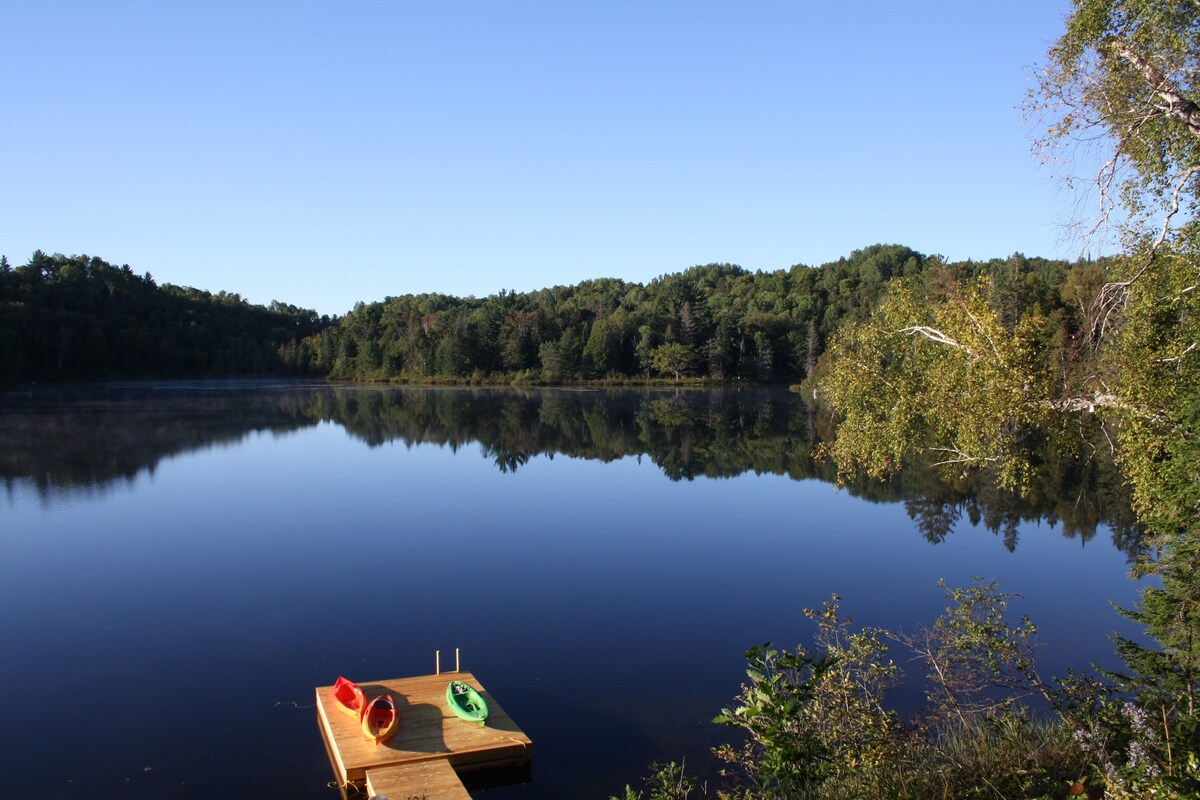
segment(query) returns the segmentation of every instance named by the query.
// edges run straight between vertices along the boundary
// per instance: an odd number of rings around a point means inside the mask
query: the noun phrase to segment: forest
[[[23,265],[13,268],[5,257],[0,257],[0,386],[32,381],[231,375],[297,374],[309,368],[303,341],[332,323],[314,312],[276,301],[268,307],[251,304],[235,293],[206,291],[169,285],[158,286],[149,272],[137,274],[127,265],[116,267],[97,257],[48,255],[39,250]]]
[[[579,381],[677,381],[795,383],[813,375],[831,337],[846,323],[864,320],[893,280],[902,278],[935,284],[990,276],[989,302],[1003,318],[1014,321],[1034,308],[1044,317],[1045,336],[1058,344],[1063,362],[1072,360],[1080,323],[1075,300],[1081,286],[1098,280],[1106,263],[1052,261],[1015,254],[1005,259],[951,264],[900,245],[876,244],[816,268],[798,265],[772,272],[752,272],[731,264],[708,264],[661,276],[644,285],[610,278],[522,293],[503,291],[483,299],[428,295],[407,295],[359,305],[333,325],[307,340],[315,368],[335,379],[558,384]]]
[[[92,257],[34,254],[27,264],[14,268],[0,261],[0,383],[100,378],[320,374],[336,380],[516,384],[622,382],[797,383],[815,375],[828,342],[844,324],[865,320],[894,280],[906,279],[932,288],[988,277],[988,304],[1009,324],[1036,314],[1058,363],[1069,365],[1080,358],[1080,293],[1101,281],[1109,261],[1054,261],[1015,254],[1005,259],[953,263],[900,246],[876,244],[819,267],[796,266],[771,272],[753,272],[730,264],[710,264],[660,276],[644,285],[609,277],[527,293],[502,291],[482,299],[432,294],[389,297],[380,302],[361,303],[341,318],[318,317],[316,312],[275,301],[267,307],[250,304],[235,293],[156,285],[151,276]]]

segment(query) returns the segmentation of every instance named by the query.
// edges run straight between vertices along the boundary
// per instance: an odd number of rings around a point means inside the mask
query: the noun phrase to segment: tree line
[[[903,246],[876,244],[816,268],[799,265],[771,272],[752,272],[730,263],[697,266],[641,284],[610,278],[522,293],[504,291],[482,299],[435,294],[407,295],[358,306],[306,342],[317,369],[336,379],[560,384],[578,381],[701,380],[714,382],[795,383],[815,375],[828,341],[845,324],[865,320],[894,280],[944,281],[979,275],[992,276],[989,301],[1003,318],[1018,318],[1034,307],[1045,316],[1046,337],[1059,339],[1064,363],[1073,360],[1079,325],[1073,299],[1078,285],[1097,280],[1106,262],[1050,260],[1015,254],[1006,259],[951,264]]]
[[[138,275],[127,265],[117,267],[97,257],[50,255],[38,250],[25,265],[14,267],[0,255],[0,385],[36,380],[70,380],[124,377],[179,377],[209,375],[297,374],[311,371],[311,356],[304,341],[333,322],[311,311],[276,301],[265,307],[250,303],[236,293],[211,292],[168,284],[159,286],[148,272]]]
[[[405,295],[359,305],[339,319],[276,301],[265,307],[249,303],[237,294],[156,284],[151,276],[92,257],[34,254],[27,264],[14,268],[0,260],[0,382],[126,377],[279,374],[326,375],[334,380],[559,384],[586,381],[703,381],[717,383],[796,383],[816,376],[828,343],[844,325],[865,321],[893,283],[901,280],[934,286],[985,275],[990,279],[987,301],[1002,321],[1024,318],[1032,309],[1042,315],[1045,339],[1054,340],[1061,365],[1079,362],[1082,323],[1076,298],[1084,288],[1102,281],[1109,262],[1048,260],[1015,254],[1005,259],[951,263],[901,245],[876,244],[821,266],[753,272],[729,263],[697,266],[640,284],[609,277],[522,293],[503,291],[482,299],[435,294]]]

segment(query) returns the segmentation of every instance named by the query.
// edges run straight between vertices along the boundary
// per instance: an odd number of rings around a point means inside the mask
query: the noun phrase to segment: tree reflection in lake
[[[950,483],[928,468],[833,490],[834,469],[815,455],[831,420],[783,390],[517,390],[332,386],[321,383],[207,382],[38,387],[0,398],[0,602],[0,682],[25,688],[12,697],[11,717],[27,721],[1,758],[14,795],[77,797],[328,797],[329,768],[309,706],[313,689],[342,675],[365,680],[427,673],[434,648],[457,648],[538,745],[532,785],[488,791],[498,798],[607,797],[654,760],[685,757],[697,767],[725,732],[708,722],[738,689],[744,649],[765,640],[804,644],[808,632],[799,611],[839,592],[862,623],[902,629],[933,619],[944,601],[936,581],[991,575],[1024,597],[1045,638],[1039,661],[1051,675],[1090,662],[1116,667],[1107,635],[1120,625],[1108,604],[1135,598],[1123,555],[1100,539],[1134,553],[1137,541],[1111,464],[1041,454],[1042,482],[1025,497],[997,491],[982,477]],[[44,698],[69,687],[80,714],[68,731],[44,712]],[[196,701],[184,730],[163,712],[183,697]],[[578,697],[578,714],[562,714],[563,693]],[[897,700],[914,707],[924,697],[916,686]],[[462,552],[479,570],[461,574]],[[127,687],[145,695],[132,708]]]
[[[503,473],[515,473],[536,456],[564,456],[607,462],[631,456],[648,459],[673,481],[732,477],[749,472],[833,483],[835,468],[815,453],[832,430],[829,418],[796,395],[779,389],[599,390],[363,387],[306,383],[231,381],[44,387],[0,396],[0,476],[10,491],[17,482],[33,483],[44,498],[71,491],[103,492],[126,483],[176,454],[235,443],[254,432],[284,434],[324,422],[335,423],[370,447],[392,442],[440,445],[454,450],[474,445]],[[1037,456],[1041,480],[1023,496],[996,488],[985,471],[951,483],[929,468],[906,471],[887,483],[863,479],[845,487],[852,495],[874,502],[902,502],[921,534],[933,544],[944,540],[962,517],[1000,536],[1010,552],[1018,545],[1018,526],[1029,521],[1061,526],[1062,536],[1088,542],[1102,525],[1110,529],[1114,546],[1133,558],[1141,546],[1125,486],[1101,447],[1086,461],[1060,456],[1047,446]]]

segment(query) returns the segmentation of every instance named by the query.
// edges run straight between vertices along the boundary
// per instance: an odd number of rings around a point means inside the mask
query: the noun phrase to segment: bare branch
[[[879,374],[879,370],[871,367],[861,361],[855,360],[852,363],[863,371],[867,375],[880,381],[891,389],[896,390],[897,387]]]
[[[1158,96],[1160,104],[1153,106],[1169,118],[1184,123],[1191,134],[1200,137],[1200,105],[1184,96],[1180,89],[1151,62],[1135,49],[1129,41],[1119,37],[1112,37],[1107,44],[1114,53],[1127,62],[1139,73],[1153,92]]]
[[[974,351],[970,348],[960,343],[951,337],[939,330],[928,326],[917,325],[895,331],[895,333],[918,334],[938,343],[947,345],[962,350],[972,357],[976,356]]]
[[[1200,174],[1200,166],[1192,166],[1177,177],[1168,210],[1164,217],[1158,236],[1144,256],[1143,262],[1135,274],[1129,279],[1105,284],[1093,305],[1093,320],[1091,334],[1094,338],[1102,338],[1106,331],[1111,317],[1116,309],[1125,305],[1127,301],[1129,288],[1146,273],[1151,266],[1159,250],[1167,238],[1172,221],[1180,209],[1180,198],[1184,189],[1193,178]]]
[[[1177,363],[1182,362],[1183,358],[1197,349],[1198,343],[1194,342],[1182,352],[1176,356],[1173,357],[1156,359],[1157,363]]]
[[[983,457],[973,456],[956,447],[940,447],[936,448],[930,448],[932,451],[953,454],[958,458],[951,458],[934,463],[930,466],[939,466],[955,464],[982,463],[991,463],[999,461],[999,457]]]
[[[994,341],[986,329],[964,304],[963,310],[971,321],[987,340],[995,356],[998,363],[1002,366],[1007,367],[1007,366]]]

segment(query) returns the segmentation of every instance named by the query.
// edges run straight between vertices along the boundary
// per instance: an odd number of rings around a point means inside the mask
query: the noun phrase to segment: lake
[[[705,753],[726,734],[709,720],[736,694],[743,675],[742,651],[768,640],[787,646],[808,642],[813,629],[801,612],[837,593],[856,624],[912,629],[931,621],[947,605],[938,579],[964,585],[974,576],[994,577],[1023,597],[1014,608],[1039,623],[1040,665],[1048,675],[1093,663],[1116,667],[1109,633],[1135,633],[1110,607],[1134,603],[1139,588],[1125,576],[1138,539],[1117,477],[1101,464],[1046,461],[1047,484],[1025,499],[970,480],[948,487],[927,472],[837,488],[831,466],[812,455],[831,421],[784,390],[515,390],[333,386],[320,383],[230,381],[34,387],[0,395],[0,681],[9,688],[2,759],[8,795],[48,798],[337,798],[315,717],[312,689],[342,676],[361,681],[433,673],[435,650],[452,666],[454,649],[535,743],[531,783],[488,790],[487,798],[604,798],[641,779],[649,762],[684,759],[697,775],[712,769]],[[919,704],[919,685],[905,685],[895,700],[904,709]]]

